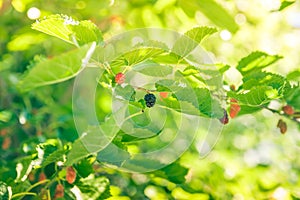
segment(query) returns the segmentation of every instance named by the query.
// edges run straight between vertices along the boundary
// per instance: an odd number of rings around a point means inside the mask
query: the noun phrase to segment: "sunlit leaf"
[[[238,94],[234,92],[231,91],[227,93],[228,95],[229,96],[236,99],[240,104],[241,105],[251,106],[258,107],[268,103],[272,100],[274,99],[278,99],[279,97],[278,91],[269,86],[256,86],[258,87],[254,87],[250,90],[244,91]]]
[[[28,49],[33,45],[40,43],[45,40],[45,36],[40,34],[26,33],[18,35],[15,38],[8,43],[8,49],[11,51],[23,51]]]
[[[75,45],[81,45],[86,44],[92,42],[100,42],[103,40],[102,35],[100,31],[95,24],[90,21],[79,21],[75,20],[68,16],[64,15],[51,15],[43,19],[32,24],[32,28],[39,31],[58,38]]]
[[[109,181],[106,177],[102,176],[100,177],[90,177],[83,179],[81,183],[78,183],[76,184],[82,193],[83,198],[86,199],[95,199],[102,200],[106,199],[111,196],[110,189],[110,185]]]
[[[297,1],[284,1],[282,3],[281,1],[280,9],[279,7],[278,11],[281,11],[288,7],[296,2]]]
[[[7,110],[2,110],[4,111],[0,111],[0,122],[9,122],[7,121],[11,120],[13,113],[11,113],[11,112]]]
[[[216,28],[206,27],[197,27],[188,31],[176,41],[172,49],[172,52],[183,57],[187,55],[199,45],[203,39],[216,32],[217,32],[217,29]]]
[[[197,115],[197,114],[208,117],[214,117],[218,118],[223,115],[223,111],[220,105],[220,103],[213,99],[208,89],[200,88],[184,88],[180,87],[180,83],[176,81],[168,80],[161,80],[156,83],[156,87],[158,91],[168,91],[173,93],[176,100],[171,98],[166,98],[163,102],[167,107],[189,114]],[[193,109],[197,108],[197,112]],[[189,102],[187,103],[184,102]]]
[[[27,91],[32,89],[36,87],[52,84],[64,81],[69,79],[75,76],[80,71],[82,64],[82,60],[85,56],[88,49],[88,45],[84,47],[80,48],[66,53],[55,57],[54,58],[45,60],[38,63],[31,69],[25,75],[18,84],[19,88],[23,91]]]
[[[164,77],[172,73],[173,72],[173,68],[169,66],[165,65],[162,65],[158,63],[151,61],[147,61],[138,64],[133,67],[133,70],[142,74],[150,76]]]
[[[161,41],[151,40],[147,40],[142,42],[134,46],[134,48],[139,47],[152,47],[162,49],[166,51],[170,50],[169,49],[167,45]]]
[[[250,73],[256,72],[274,63],[280,59],[282,58],[282,56],[274,55],[269,55],[263,52],[256,51],[245,57],[240,60],[237,66],[237,68],[241,73],[244,76],[249,74]]]
[[[276,74],[275,74],[268,72],[263,72],[259,71],[261,72],[254,72],[252,73],[247,76],[243,77],[243,82],[244,82],[242,86],[244,90],[250,89],[258,85],[263,86],[263,85],[272,87],[275,89],[280,89],[284,84],[286,80],[283,76]]]
[[[300,81],[300,70],[296,70],[291,72],[287,75],[287,79],[290,81]]]
[[[165,50],[155,47],[140,47],[135,49],[134,49],[121,55],[116,59],[112,61],[111,67],[116,67],[124,65],[124,66],[129,65],[127,66],[132,66],[136,64],[140,63],[149,59],[150,58],[155,57],[164,53],[165,53]]]
[[[240,108],[240,113],[239,111],[238,116],[248,114],[254,113],[259,111],[263,109],[260,107],[256,107],[244,105],[241,105]]]
[[[152,60],[158,63],[163,64],[188,64],[185,60],[181,59],[180,60],[181,56],[179,56],[179,55],[172,52],[169,53],[165,53],[154,57]]]
[[[234,33],[238,30],[238,26],[235,22],[234,18],[221,6],[214,1],[212,0],[198,1],[200,0],[192,0],[188,1],[182,0],[178,0],[179,4],[182,9],[183,9],[185,13],[191,17],[195,17],[194,16],[197,10],[201,12],[209,19],[218,26],[227,29],[232,32]]]

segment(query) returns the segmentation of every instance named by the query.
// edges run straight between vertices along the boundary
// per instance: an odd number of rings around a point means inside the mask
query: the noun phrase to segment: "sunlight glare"
[[[232,34],[227,30],[222,30],[220,33],[220,35],[221,39],[225,41],[229,41],[232,37]]]
[[[31,7],[27,12],[27,14],[28,18],[34,20],[39,18],[41,14],[41,13],[39,9],[35,7]]]

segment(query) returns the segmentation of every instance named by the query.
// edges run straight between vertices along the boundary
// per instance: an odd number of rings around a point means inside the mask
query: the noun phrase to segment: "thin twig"
[[[296,122],[296,123],[300,124],[300,121],[297,120],[299,120],[299,116],[295,115],[288,115],[282,112],[281,112],[278,110],[273,109],[266,106],[262,106],[262,108],[266,109],[281,116],[283,116],[291,120]]]
[[[13,199],[17,197],[24,196],[28,195],[37,196],[37,194],[32,192],[21,192],[23,193],[19,193],[12,195],[11,199]]]

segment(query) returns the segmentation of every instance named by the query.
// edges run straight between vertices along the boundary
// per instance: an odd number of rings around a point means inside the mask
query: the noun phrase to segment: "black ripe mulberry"
[[[148,93],[150,94],[146,94],[144,97],[145,103],[146,101],[146,106],[149,107],[149,108],[154,106],[156,101],[156,98],[154,94]]]

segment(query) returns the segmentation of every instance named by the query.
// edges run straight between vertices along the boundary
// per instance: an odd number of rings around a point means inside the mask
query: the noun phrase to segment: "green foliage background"
[[[299,123],[285,118],[266,109],[253,113],[249,106],[263,103],[256,99],[251,100],[243,95],[228,92],[228,96],[238,99],[246,111],[226,125],[213,151],[203,159],[199,150],[202,142],[201,138],[197,138],[189,150],[175,163],[163,169],[147,174],[134,174],[121,172],[106,167],[96,162],[93,156],[84,159],[85,155],[74,155],[73,166],[78,174],[74,185],[65,181],[66,169],[56,163],[65,160],[65,156],[78,136],[74,125],[71,102],[73,79],[57,84],[31,89],[34,80],[30,76],[24,85],[29,88],[26,93],[19,90],[20,80],[32,69],[48,59],[74,49],[73,41],[63,41],[31,29],[32,20],[27,17],[27,11],[34,6],[40,9],[42,17],[58,13],[65,14],[79,20],[91,20],[101,30],[104,39],[134,28],[155,27],[172,29],[183,33],[197,26],[216,26],[219,31],[201,44],[220,63],[225,63],[231,66],[224,74],[224,85],[228,86],[232,85],[239,86],[244,82],[242,89],[249,90],[260,80],[266,85],[253,91],[259,94],[267,87],[279,88],[283,76],[295,87],[290,94],[285,94],[284,102],[280,102],[279,109],[287,103],[300,111],[299,79],[300,51],[299,28],[294,19],[299,10],[299,2],[292,4],[286,1],[242,1],[238,0],[218,1],[149,0],[105,1],[65,1],[1,0],[0,5],[0,142],[2,144],[0,166],[0,192],[2,199],[7,199],[9,185],[14,199],[50,198],[54,196],[56,184],[61,183],[65,186],[65,199],[75,199],[75,192],[70,191],[75,185],[80,190],[83,199],[154,199],[300,199],[299,160]],[[100,119],[104,118],[110,111],[107,106],[111,96],[107,93],[103,93],[97,97],[98,114]],[[251,62],[256,61],[255,68],[264,68],[264,64],[270,63],[280,58],[268,55],[279,55],[284,57],[263,72],[259,71],[246,78],[241,76],[249,73],[245,68],[251,71]],[[281,117],[287,122],[288,130],[286,135],[281,135],[276,125]],[[83,49],[72,53],[81,56],[87,50]],[[271,80],[262,78],[272,73],[282,75],[272,76]],[[45,173],[47,179],[43,181],[38,180],[41,173]],[[69,65],[76,67],[76,60],[70,60]],[[34,163],[39,168],[33,169],[29,167]],[[224,39],[224,33],[233,36]],[[47,69],[51,68],[51,64],[43,66]],[[79,40],[83,44],[90,41]],[[122,147],[122,142],[114,141]],[[126,148],[135,148],[133,145]]]

